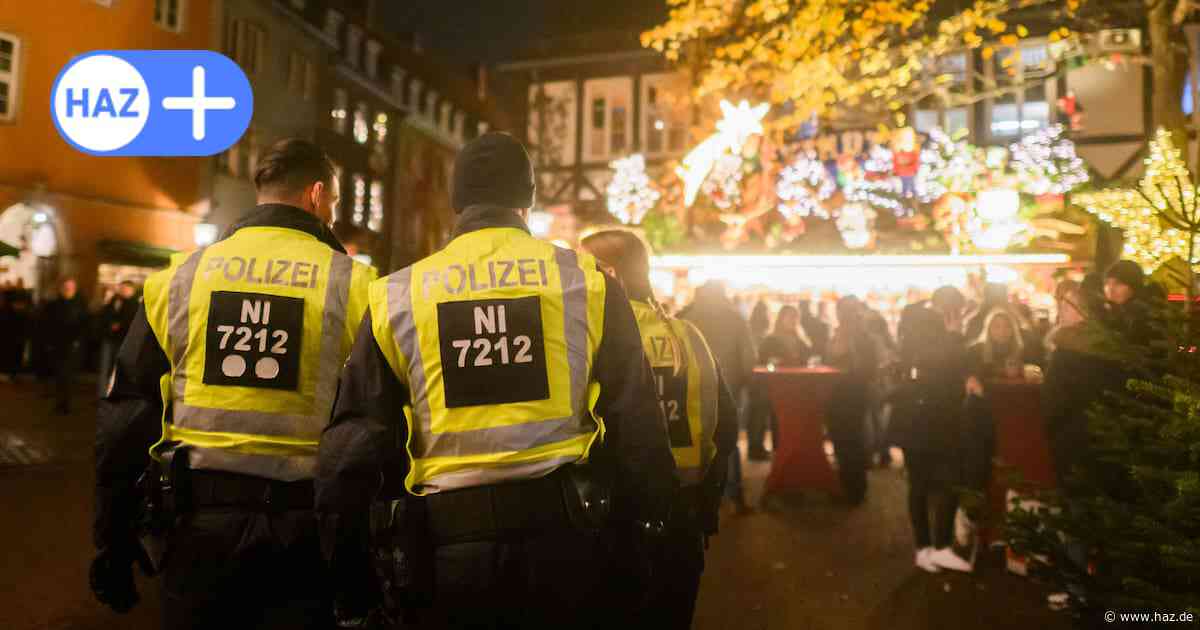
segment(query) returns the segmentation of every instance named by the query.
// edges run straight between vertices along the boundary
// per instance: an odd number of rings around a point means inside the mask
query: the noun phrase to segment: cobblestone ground
[[[1005,574],[998,558],[989,558],[975,575],[923,574],[913,568],[902,470],[873,470],[867,504],[852,510],[817,497],[740,517],[727,514],[709,552],[695,627],[702,630],[821,629],[1068,628],[1066,617],[1046,610],[1044,590],[1026,580]],[[89,399],[92,388],[81,385],[75,413],[64,417],[51,414],[52,400],[42,397],[38,386],[0,384],[0,541],[1,552],[0,629],[132,629],[157,627],[158,604],[155,584],[142,582],[143,601],[130,615],[119,616],[94,602],[87,588],[87,567],[92,555],[90,536],[94,405]],[[751,500],[756,502],[769,465],[747,462],[745,471]]]

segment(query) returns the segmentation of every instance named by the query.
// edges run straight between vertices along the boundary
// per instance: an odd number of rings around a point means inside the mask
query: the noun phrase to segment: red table
[[[1044,489],[1055,487],[1055,475],[1041,407],[1041,384],[1022,379],[1003,379],[988,382],[985,386],[992,411],[996,437],[994,465],[988,500],[995,516],[999,517],[1006,512],[1006,493],[1010,488],[1007,478],[1012,471],[1018,472],[1022,481]]]
[[[778,419],[778,435],[773,436],[774,451],[769,475],[766,481],[765,494],[769,495],[806,490],[824,490],[839,496],[842,491],[838,476],[827,460],[824,449],[824,426],[827,409],[840,371],[832,368],[759,368],[755,370],[755,378],[765,379],[772,405]]]

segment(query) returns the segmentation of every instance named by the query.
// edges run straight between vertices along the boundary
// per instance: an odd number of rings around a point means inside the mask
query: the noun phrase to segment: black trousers
[[[595,628],[601,625],[600,608],[606,604],[598,594],[604,572],[596,536],[572,529],[563,529],[511,540],[474,542],[440,546],[434,552],[435,595],[432,607],[417,612],[415,623],[404,627],[433,629],[452,628]]]
[[[56,409],[61,412],[69,412],[75,383],[83,358],[82,342],[73,342],[60,347],[54,356],[49,359],[54,362],[55,378],[54,386],[56,401]]]
[[[311,510],[292,510],[271,513],[251,508],[229,507],[198,508],[186,518],[169,540],[162,573],[163,605],[163,627],[173,630],[245,628],[325,629],[333,626],[332,588],[320,550],[317,522]]]
[[[775,421],[768,394],[763,384],[755,383],[748,388],[748,402],[745,420],[747,435],[748,451],[751,456],[765,452],[765,437],[768,430],[772,430],[772,439],[775,439]]]
[[[954,523],[957,506],[957,496],[943,471],[947,464],[938,457],[905,450],[905,462],[909,484],[908,504],[914,535],[916,548],[932,547],[941,548],[951,545],[954,539]]]

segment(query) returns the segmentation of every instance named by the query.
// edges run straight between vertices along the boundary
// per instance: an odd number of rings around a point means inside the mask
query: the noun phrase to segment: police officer
[[[161,563],[164,628],[260,627],[326,628],[332,621],[328,582],[312,505],[318,440],[332,409],[338,374],[367,306],[367,287],[377,274],[348,257],[327,227],[340,194],[332,163],[318,146],[293,138],[274,145],[261,157],[255,177],[259,203],[215,244],[176,258],[169,268],[147,279],[143,304],[119,353],[113,385],[100,407],[97,437],[97,504],[94,534],[99,551],[90,574],[96,598],[121,613],[137,603],[131,564],[150,564],[138,540],[139,476],[147,466],[150,449],[167,474],[174,511]]]
[[[661,529],[674,484],[673,467],[663,420],[633,314],[621,286],[600,272],[592,258],[532,237],[524,220],[534,201],[534,172],[523,146],[509,135],[492,132],[473,140],[459,153],[454,167],[452,204],[460,214],[450,242],[443,250],[370,285],[370,307],[344,371],[333,420],[322,437],[318,459],[317,502],[335,567],[361,563],[363,522],[372,496],[392,494],[403,497],[411,537],[422,540],[409,548],[415,591],[430,593],[417,620],[424,627],[585,627],[598,623],[598,613],[614,604],[595,595],[608,571],[597,533],[606,524],[595,482],[612,488],[615,526],[643,531]]]
[[[672,452],[682,486],[673,504],[664,542],[654,567],[654,589],[648,597],[649,607],[641,618],[646,627],[690,629],[709,537],[717,532],[719,507],[728,466],[727,459],[736,450],[737,406],[720,376],[713,355],[699,330],[689,322],[668,317],[654,298],[649,279],[649,258],[647,248],[633,232],[613,229],[597,232],[585,237],[580,245],[595,257],[603,270],[620,282],[631,300],[646,354],[652,367],[659,401],[667,421]]]

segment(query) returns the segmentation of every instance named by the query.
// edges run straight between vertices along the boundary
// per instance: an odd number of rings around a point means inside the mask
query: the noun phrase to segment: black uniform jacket
[[[373,335],[369,312],[361,327],[343,373],[331,423],[324,432],[319,449],[316,485],[317,510],[322,514],[326,553],[333,553],[334,538],[339,546],[360,531],[373,498],[403,496],[403,480],[408,471],[407,426],[402,408],[410,401],[410,392],[390,368]],[[665,518],[675,484],[674,469],[666,428],[633,312],[620,285],[607,280],[602,339],[593,363],[592,378],[602,386],[595,410],[607,426],[604,442],[593,446],[590,457],[593,466],[603,466],[612,475],[617,506],[624,504],[639,518]],[[528,228],[513,211],[499,208],[470,207],[460,215],[453,237],[480,229],[498,227]]]
[[[160,438],[163,407],[160,390],[160,378],[170,370],[168,359],[151,330],[144,308],[140,306],[117,356],[113,387],[99,405],[95,451],[96,481],[96,507],[92,533],[96,546],[101,548],[132,541],[136,533],[134,519],[141,498],[135,483],[149,462],[149,448]],[[264,204],[256,207],[225,233],[225,238],[243,227],[281,227],[309,233],[338,252],[346,253],[330,230],[315,217],[298,208],[281,204]]]

